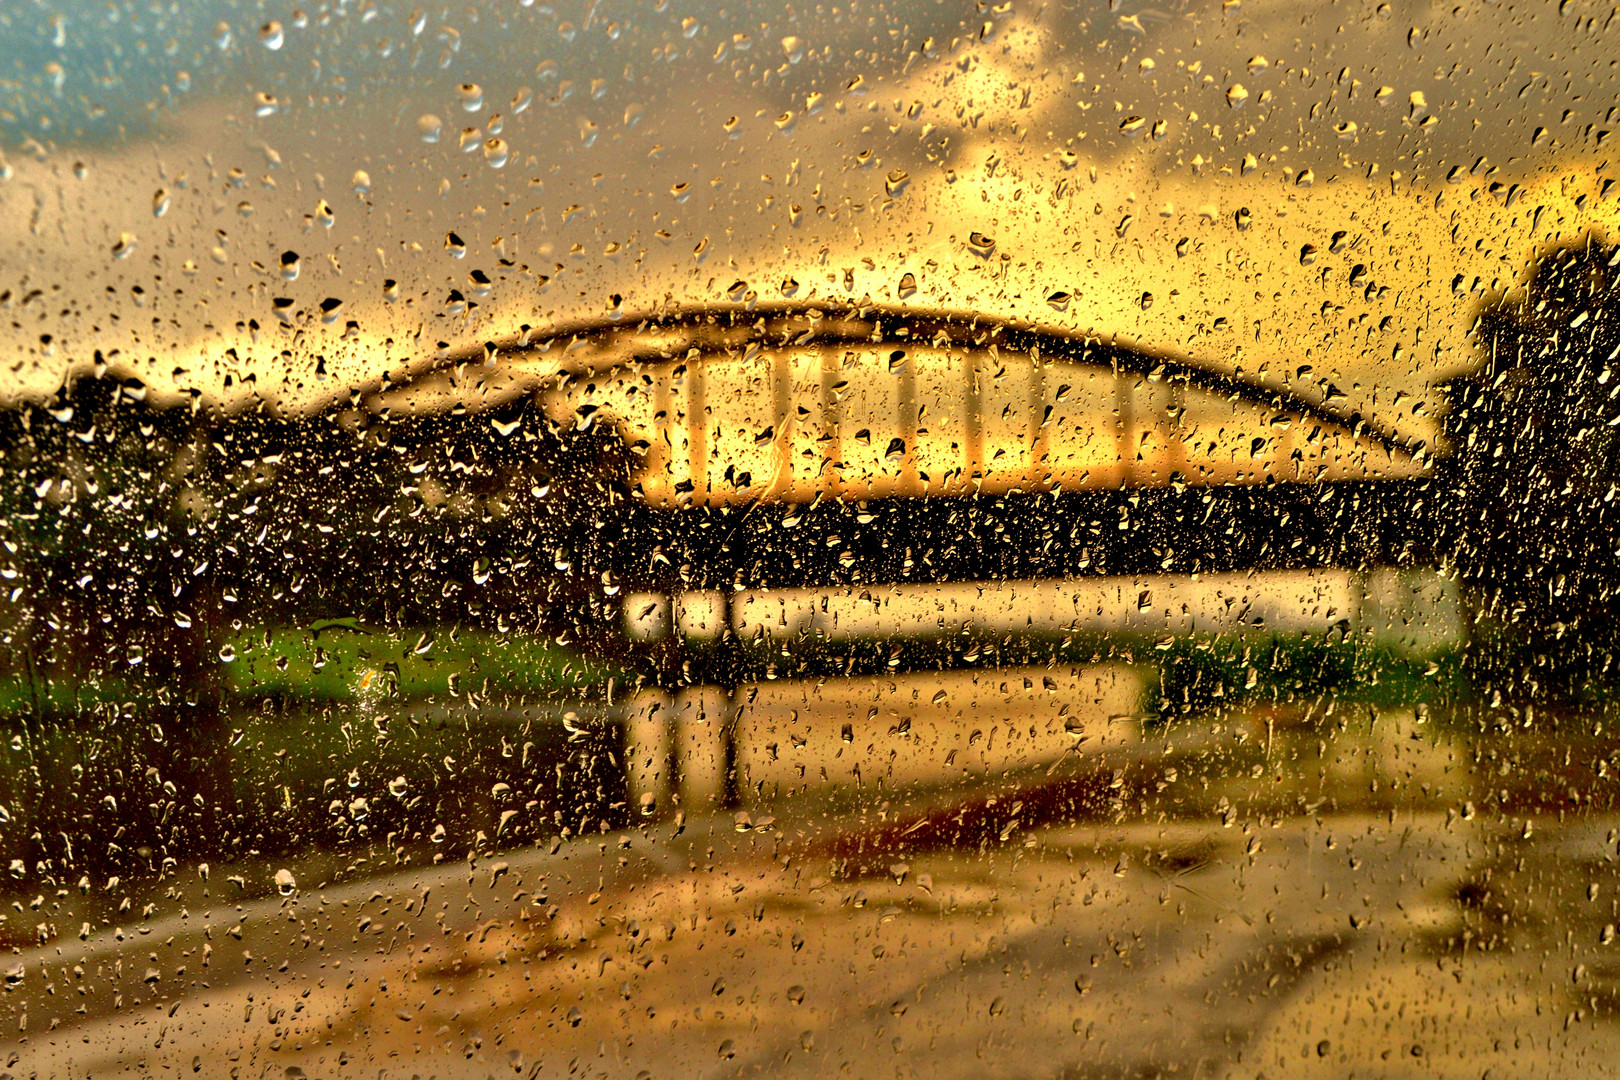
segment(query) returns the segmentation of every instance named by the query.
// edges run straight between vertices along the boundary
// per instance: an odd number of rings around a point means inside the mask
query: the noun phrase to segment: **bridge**
[[[1105,634],[1365,634],[1398,648],[1432,648],[1461,636],[1454,591],[1423,566],[1436,563],[1432,449],[1340,406],[1344,397],[1321,383],[1279,387],[1099,339],[976,318],[890,308],[739,305],[590,324],[537,342],[527,333],[444,361],[407,382],[374,387],[363,398],[368,412],[497,411],[527,399],[562,430],[606,437],[629,453],[625,497],[602,524],[573,543],[605,549],[610,570],[557,615],[557,630],[647,673],[668,692],[644,696],[630,738],[643,798],[657,803],[673,784],[697,800],[735,801],[741,773],[771,772],[738,756],[764,737],[744,731],[737,687],[783,678],[970,668],[982,660],[1039,662],[1046,644]]]

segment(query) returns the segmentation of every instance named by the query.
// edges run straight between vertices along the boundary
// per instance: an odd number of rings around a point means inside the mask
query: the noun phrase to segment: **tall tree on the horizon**
[[[1475,605],[1471,660],[1485,688],[1514,697],[1590,698],[1617,676],[1614,662],[1620,634],[1614,614],[1620,583],[1620,312],[1620,249],[1588,242],[1550,251],[1540,260],[1527,287],[1483,312],[1476,330],[1484,359],[1478,370],[1449,384],[1445,436],[1453,451],[1441,484],[1450,502],[1448,546]]]

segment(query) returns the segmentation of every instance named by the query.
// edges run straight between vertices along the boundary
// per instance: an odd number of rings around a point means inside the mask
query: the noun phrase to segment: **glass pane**
[[[1,1037],[5,1076],[1418,1076],[1604,1075],[1619,1046],[1614,711],[1620,243],[1612,11],[1587,4],[1304,5],[1248,0],[1189,6],[528,0],[483,5],[115,3],[0,9],[0,658]]]

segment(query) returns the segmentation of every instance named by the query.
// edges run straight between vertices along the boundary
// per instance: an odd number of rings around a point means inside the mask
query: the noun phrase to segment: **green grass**
[[[353,620],[324,620],[305,627],[262,627],[236,634],[223,645],[234,658],[219,665],[228,695],[245,704],[269,699],[312,705],[400,700],[415,701],[501,693],[525,698],[587,694],[619,673],[613,668],[582,658],[544,639],[499,635],[483,631],[448,628],[389,631],[361,626]],[[32,681],[16,668],[0,680],[0,717],[83,713],[111,703],[139,700],[144,690],[137,683],[112,675],[77,680],[38,674]]]
[[[348,620],[327,620],[302,628],[263,629],[238,635],[230,644],[236,657],[227,667],[228,684],[237,695],[248,700],[267,696],[313,702],[357,702],[389,697],[410,700],[502,692],[535,695],[585,691],[617,674],[613,669],[581,658],[545,640],[454,628],[425,629],[397,632],[368,629]]]

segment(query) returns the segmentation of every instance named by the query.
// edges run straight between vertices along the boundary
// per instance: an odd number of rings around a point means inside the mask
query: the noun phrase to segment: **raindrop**
[[[257,117],[267,117],[277,112],[279,108],[279,102],[275,95],[262,91],[254,93],[254,110]]]
[[[1119,133],[1126,137],[1134,137],[1140,134],[1146,126],[1146,121],[1144,117],[1133,115],[1123,120],[1119,126]]]
[[[477,83],[463,83],[457,87],[457,95],[464,110],[468,112],[475,112],[483,106],[483,90]]]
[[[443,123],[440,118],[432,114],[424,114],[417,120],[417,129],[422,141],[429,143],[435,143],[439,141]]]
[[[406,793],[409,786],[407,778],[403,776],[396,776],[393,780],[389,781],[387,787],[390,794],[397,798],[402,798]]]
[[[902,170],[897,169],[889,172],[885,179],[885,191],[889,196],[894,197],[902,193],[906,186],[909,179],[909,174]]]
[[[280,50],[284,42],[284,33],[282,24],[274,19],[260,27],[258,34],[259,40],[264,47],[272,51]]]
[[[994,250],[996,242],[993,238],[979,231],[974,231],[969,234],[968,244],[971,250],[982,257],[988,257]]]
[[[1249,97],[1249,91],[1241,84],[1235,84],[1226,91],[1226,100],[1231,108],[1240,108],[1246,103]]]
[[[506,142],[499,138],[490,138],[485,141],[483,151],[485,161],[490,167],[498,169],[503,167],[508,161],[508,147]]]
[[[234,646],[229,643],[225,643],[219,650],[218,654],[221,661],[227,663],[233,662],[236,658],[236,652]]]
[[[112,255],[118,259],[126,258],[133,250],[137,243],[137,238],[133,233],[125,232],[120,235],[118,241],[112,246]]]
[[[297,883],[292,873],[288,869],[282,868],[275,871],[274,880],[278,893],[283,896],[290,896],[297,890]]]
[[[170,194],[167,189],[159,188],[153,195],[153,217],[161,218],[167,213],[170,207]]]
[[[288,281],[293,281],[298,278],[300,271],[300,259],[297,253],[291,250],[287,250],[280,255],[280,267],[282,277]]]

